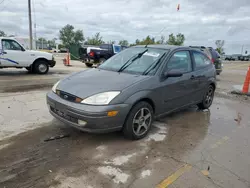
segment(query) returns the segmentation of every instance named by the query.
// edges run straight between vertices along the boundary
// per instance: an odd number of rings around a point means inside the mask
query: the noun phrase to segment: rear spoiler
[[[207,47],[203,46],[190,46],[188,47],[195,48],[200,48],[205,49]]]

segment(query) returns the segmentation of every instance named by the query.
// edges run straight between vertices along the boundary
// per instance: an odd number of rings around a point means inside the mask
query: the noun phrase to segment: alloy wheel
[[[214,91],[213,87],[209,87],[208,91],[207,91],[205,99],[205,103],[207,106],[211,105],[211,104],[213,100]]]
[[[152,115],[149,109],[147,108],[141,108],[135,115],[133,119],[133,129],[134,133],[138,136],[140,136],[146,133],[149,128],[150,125],[152,120]]]

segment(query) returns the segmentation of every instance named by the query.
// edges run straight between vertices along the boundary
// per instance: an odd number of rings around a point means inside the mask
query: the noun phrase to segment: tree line
[[[69,46],[73,44],[80,45],[78,44],[93,45],[99,45],[105,43],[111,44],[115,44],[115,41],[104,41],[102,36],[101,36],[100,32],[98,32],[91,37],[87,37],[86,40],[83,33],[83,30],[75,30],[74,26],[68,24],[62,28],[59,32],[59,39],[63,42],[61,43],[63,44],[59,45],[59,49],[64,47],[69,48]],[[123,39],[118,42],[119,45],[128,46],[140,45],[155,44],[161,44],[176,45],[180,46],[184,44],[185,39],[184,35],[180,33],[176,35],[175,36],[173,33],[168,36],[168,40],[166,37],[162,35],[159,40],[155,40],[155,38],[150,36],[149,35],[142,39],[136,39],[134,43],[130,44],[127,40]],[[45,38],[41,37],[37,40],[38,43],[47,44],[48,46],[53,48],[56,47],[56,38],[55,38],[51,40],[46,40]],[[225,54],[224,49],[225,41],[223,40],[216,40],[215,43],[217,52],[222,55]],[[14,37],[14,35],[7,35],[4,31],[0,30],[0,37]]]
[[[65,47],[68,47],[73,44],[98,45],[105,43],[113,44],[116,42],[114,41],[109,41],[105,42],[102,37],[100,33],[101,32],[98,32],[94,35],[91,37],[87,37],[85,41],[85,38],[82,30],[74,30],[74,26],[68,24],[62,28],[59,32],[59,37]],[[175,34],[170,34],[168,40],[165,40],[165,36],[161,36],[161,40],[156,41],[154,37],[150,37],[149,35],[143,39],[141,40],[137,39],[136,38],[135,43],[129,44],[130,43],[126,40],[121,40],[117,43],[120,45],[127,46],[141,45],[152,44],[158,44],[179,45],[183,45],[185,40],[185,36],[180,33],[175,36],[173,35]]]
[[[88,37],[85,39],[84,35],[82,30],[75,30],[74,26],[68,24],[62,28],[59,32],[59,38],[62,42],[62,45],[59,45],[59,49],[64,47],[69,48],[69,46],[74,44],[77,45],[81,44],[90,45],[99,45],[105,43],[111,44],[115,44],[115,41],[104,41],[102,36],[101,36],[100,32],[98,32],[94,35],[92,37]],[[165,36],[161,36],[161,39],[156,41],[154,37],[150,37],[149,35],[143,39],[142,40],[136,39],[134,43],[130,44],[129,44],[128,40],[123,39],[118,42],[119,45],[128,46],[140,45],[153,44],[158,44],[179,45],[183,45],[185,40],[185,36],[180,33],[175,36],[173,35],[175,34],[170,34],[168,40],[165,39]],[[46,40],[45,38],[41,37],[37,39],[37,42],[41,48],[42,44],[44,46],[48,46],[54,48],[56,47],[56,37],[51,40]],[[5,32],[0,30],[0,37],[3,36],[8,36]],[[9,37],[14,37],[14,35],[10,35]]]

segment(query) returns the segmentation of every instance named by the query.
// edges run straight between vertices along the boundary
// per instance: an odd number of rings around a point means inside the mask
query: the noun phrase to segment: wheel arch
[[[49,60],[45,58],[41,57],[40,57],[36,59],[35,59],[32,64],[33,66],[36,62],[41,61],[47,61],[45,62],[49,63]]]
[[[140,91],[135,93],[128,98],[126,99],[125,103],[130,104],[131,104],[131,106],[130,110],[137,104],[142,101],[144,101],[148,103],[152,106],[154,114],[156,111],[156,105],[154,101],[152,96],[152,92],[149,90],[143,90],[145,91]]]
[[[212,81],[209,85],[213,86],[214,90],[216,89],[216,84],[213,82]]]
[[[152,99],[148,98],[149,97],[145,97],[143,98],[142,98],[138,100],[132,105],[131,109],[137,104],[141,102],[148,102],[146,103],[150,104],[151,108],[152,106],[153,112],[154,114],[155,112],[155,105]]]

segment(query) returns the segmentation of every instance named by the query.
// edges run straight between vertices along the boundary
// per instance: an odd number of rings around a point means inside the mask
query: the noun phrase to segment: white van
[[[2,37],[0,37],[0,68],[11,68],[9,67],[18,68],[25,68],[30,72],[32,72],[40,74],[45,74],[49,71],[49,67],[54,67],[56,63],[52,54],[50,53],[43,52],[31,50],[26,50],[19,42],[12,38]]]

